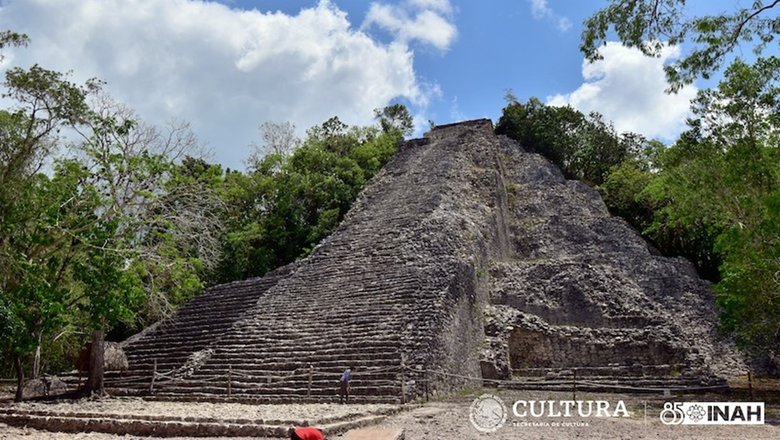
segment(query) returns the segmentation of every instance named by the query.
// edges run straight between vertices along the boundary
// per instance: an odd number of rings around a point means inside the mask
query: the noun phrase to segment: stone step
[[[641,377],[646,376],[651,377],[655,376],[664,377],[669,377],[680,376],[682,372],[690,369],[686,367],[678,369],[667,366],[647,366],[643,368],[600,367],[576,367],[576,373],[578,377]],[[513,369],[512,374],[516,376],[529,377],[572,377],[574,374],[574,369],[556,368],[552,369],[542,368],[525,368],[523,369]]]
[[[194,375],[207,377],[211,376],[226,375],[231,372],[237,376],[244,375],[256,377],[276,377],[282,375],[288,375],[292,373],[309,376],[309,366],[281,372],[279,370],[263,368],[254,364],[246,364],[230,368],[225,365],[215,364],[217,365],[205,365],[194,372]],[[390,377],[398,373],[401,365],[391,363],[375,366],[360,365],[353,376],[364,378],[381,378]],[[130,370],[122,372],[116,372],[111,375],[106,375],[106,380],[133,380],[143,378],[147,379],[151,378],[151,371]],[[344,367],[340,366],[325,367],[319,366],[313,372],[313,378],[339,376],[343,373]],[[158,368],[159,373],[165,371]],[[71,377],[75,380],[76,376],[64,376]]]
[[[283,395],[289,397],[305,397],[310,394],[312,396],[337,396],[340,392],[336,383],[328,387],[312,387],[310,391],[305,387],[292,387],[283,385],[277,386],[264,386],[256,384],[236,384],[231,386],[232,394],[238,396],[244,395],[251,396],[274,396]],[[228,395],[228,389],[227,384],[189,384],[183,383],[175,384],[155,383],[155,389],[161,392],[191,395],[198,393],[210,395]],[[351,389],[350,396],[392,396],[400,394],[400,386],[387,386],[374,386],[356,387]]]
[[[208,421],[196,418],[184,418],[177,420],[163,420],[146,417],[134,417],[130,415],[110,414],[97,414],[86,417],[78,414],[45,414],[0,412],[0,422],[10,425],[57,432],[69,432],[73,433],[94,432],[121,435],[164,437],[267,437],[286,438],[288,429],[292,421],[281,421],[277,424],[272,424],[246,420],[220,420]],[[331,436],[352,429],[377,424],[386,418],[386,414],[366,414],[328,422],[317,426],[327,435]]]
[[[218,366],[226,369],[230,366],[239,370],[273,371],[279,372],[297,370],[301,371],[308,370],[310,365],[315,365],[315,369],[319,371],[327,370],[341,372],[352,363],[359,369],[385,367],[395,367],[400,365],[400,360],[388,359],[372,359],[354,360],[347,358],[345,360],[336,360],[320,361],[316,363],[293,360],[272,362],[254,361],[250,359],[232,359],[210,360],[204,364],[203,368]],[[162,373],[179,368],[183,364],[173,361],[158,361],[156,365],[157,371]],[[136,363],[132,365],[131,371],[135,372],[154,371],[155,365],[152,361],[148,363]]]
[[[326,339],[322,339],[313,342],[313,347],[318,350],[335,351],[339,350],[345,352],[358,351],[367,352],[365,351],[379,352],[398,351],[401,346],[401,341],[394,335],[383,334],[373,336],[359,335],[347,340],[336,340],[330,341]],[[245,345],[241,346],[235,346],[241,341],[220,341],[219,350],[224,352],[235,351],[250,350],[254,353],[260,354],[266,352],[289,352],[304,353],[308,351],[308,347],[302,347],[298,345],[281,345],[275,341],[270,341],[266,343],[256,343],[259,339],[251,338],[246,341]]]
[[[219,341],[218,348],[212,348],[214,357],[247,357],[264,358],[280,356],[287,358],[293,357],[298,358],[307,358],[322,353],[323,356],[338,355],[344,357],[364,357],[368,356],[389,357],[399,354],[403,346],[393,341],[384,342],[379,339],[376,346],[370,345],[370,339],[358,341],[351,339],[330,342],[326,340],[307,340],[303,339],[298,341],[280,341],[276,343],[254,343],[254,341]],[[150,351],[148,355],[127,357],[129,359],[152,357],[154,352]],[[159,353],[167,355],[175,352],[166,350]],[[179,349],[181,355],[189,352]],[[323,350],[322,347],[332,347]],[[424,341],[420,341],[423,346]]]
[[[221,386],[227,383],[229,377],[231,383],[237,383],[256,384],[275,387],[281,384],[296,387],[307,387],[309,383],[308,374],[298,372],[278,373],[268,374],[231,374],[227,373],[213,374],[196,374],[180,380],[166,381],[170,383],[191,385],[196,383],[200,384],[215,383]],[[374,386],[396,384],[399,380],[399,373],[382,375],[358,377],[353,378],[351,383],[356,386]],[[312,386],[331,387],[338,384],[340,374],[328,374],[322,373],[313,376],[311,382]]]
[[[723,390],[728,389],[728,384],[705,385],[698,383],[685,383],[667,382],[661,381],[649,383],[645,382],[635,383],[628,381],[614,383],[578,382],[576,386],[576,390],[596,392],[625,392],[648,393],[659,393],[665,390],[691,392],[689,393]],[[498,387],[505,389],[530,390],[569,391],[573,390],[573,381],[514,381],[499,383]]]
[[[316,421],[307,418],[295,419],[265,419],[237,417],[239,418],[222,417],[180,416],[161,414],[136,414],[128,412],[117,413],[105,412],[93,412],[70,408],[64,409],[56,407],[49,409],[0,408],[0,415],[34,416],[51,417],[64,416],[64,417],[84,419],[117,418],[129,420],[210,423],[254,424],[259,425],[283,425],[292,423],[299,425],[315,422],[322,424],[334,423],[358,418],[366,414],[358,411],[344,413],[337,415],[324,417]],[[370,412],[374,415],[388,415],[397,412],[396,408],[389,407]]]
[[[293,372],[301,372],[308,371],[309,363],[295,363],[255,364],[251,363],[235,364],[208,363],[201,367],[209,371],[212,369],[221,369],[226,372],[230,366],[238,370],[254,371],[256,375],[266,375],[266,372],[271,371],[278,375]],[[396,362],[379,362],[365,361],[361,363],[354,362],[358,369],[397,368],[400,364]],[[321,363],[316,366],[316,371],[331,372],[334,374],[343,372],[347,364],[339,362],[332,362],[330,363]],[[126,376],[137,375],[149,377],[154,369],[153,364],[142,364],[131,369]],[[164,363],[160,362],[157,366],[157,372],[161,374],[168,374],[172,371],[180,370],[181,364],[171,363]],[[197,369],[194,374],[200,374]]]
[[[227,326],[235,329],[239,328],[243,331],[255,329],[286,334],[287,331],[293,331],[315,333],[324,331],[336,333],[369,331],[378,327],[401,326],[407,322],[400,317],[405,313],[401,312],[394,316],[384,313],[379,317],[374,317],[341,315],[337,317],[314,317],[310,320],[305,318],[300,318],[296,320],[276,317],[269,317],[265,319],[237,320],[235,326],[231,325]],[[197,325],[176,327],[175,331],[161,332],[154,332],[155,337],[166,337],[179,332],[195,334],[215,330],[224,331],[226,326],[223,324],[202,323]]]
[[[189,303],[182,307],[178,313],[179,316],[190,311],[195,310],[199,311],[206,310],[206,307],[213,307],[217,310],[225,309],[226,310],[233,310],[228,306],[233,305],[250,303],[258,300],[264,296],[266,292],[265,290],[262,291],[244,291],[232,293],[226,292],[210,292],[198,297]]]
[[[260,348],[272,345],[290,345],[293,342],[297,344],[308,343],[317,346],[345,345],[366,346],[372,341],[379,343],[397,342],[396,334],[400,332],[400,329],[385,329],[372,327],[371,329],[363,331],[338,333],[332,332],[318,332],[310,334],[294,334],[282,335],[276,332],[264,334],[255,330],[248,330],[240,333],[226,334],[220,340],[220,346],[252,346]]]
[[[247,308],[251,308],[257,301],[253,300],[251,301],[239,301],[226,303],[222,302],[211,305],[206,304],[188,307],[180,310],[164,323],[165,327],[193,322],[203,322],[207,316],[212,315],[216,318],[222,320],[233,319],[242,315]]]
[[[334,368],[343,369],[353,364],[359,368],[400,365],[400,355],[395,353],[385,354],[365,353],[346,353],[341,355],[335,354],[321,357],[311,356],[304,357],[292,355],[286,356],[283,352],[273,358],[242,356],[235,354],[215,356],[208,360],[205,365],[216,364],[226,366],[231,365],[235,368],[251,368],[256,365],[260,369],[290,369],[307,368],[311,365],[317,370]]]
[[[245,304],[255,302],[266,296],[267,290],[270,286],[265,286],[255,291],[243,291],[231,293],[229,291],[211,292],[192,301],[182,308],[180,313],[185,313],[192,310],[202,311],[207,307],[213,307],[217,309],[233,310],[228,306],[236,304]]]
[[[364,349],[329,349],[313,351],[295,352],[263,351],[248,350],[244,352],[238,351],[232,351],[218,350],[210,359],[258,359],[264,362],[272,362],[280,360],[288,360],[293,357],[303,362],[313,362],[335,360],[355,359],[357,361],[370,356],[371,359],[382,360],[391,359],[396,360],[400,360],[400,353],[397,351],[391,351],[379,350],[372,348]]]
[[[219,344],[219,348],[211,347],[213,357],[241,357],[264,358],[280,356],[287,358],[293,357],[298,358],[308,358],[320,352],[320,347],[327,347],[332,346],[325,341],[311,343],[289,344],[253,344],[245,343],[241,345],[238,340],[231,344]],[[337,345],[322,352],[324,356],[337,355],[344,357],[364,357],[368,356],[391,357],[400,353],[401,344],[388,343],[375,346],[371,346],[367,341],[363,341],[358,345],[353,341]],[[134,351],[127,354],[128,361],[132,363],[139,360],[147,360],[168,358],[173,356],[184,357],[190,356],[194,351],[183,347],[150,349],[140,353]],[[197,351],[207,349],[195,347]]]
[[[231,338],[223,337],[216,340],[212,339],[209,345],[222,348],[226,351],[238,351],[250,349],[258,353],[282,351],[315,351],[320,347],[330,347],[334,349],[366,349],[374,346],[378,350],[397,350],[401,342],[387,334],[363,334],[357,336],[333,336],[326,338],[315,335],[293,339],[267,339],[246,335],[241,338]],[[131,347],[127,352],[128,359],[146,356],[150,354],[158,353],[168,355],[178,353],[190,353],[206,348],[206,344],[200,345],[198,340],[189,339],[183,339],[177,342],[170,342],[156,345],[150,342],[141,346]]]
[[[398,345],[372,346],[365,344],[361,346],[345,346],[319,351],[316,345],[309,350],[301,350],[301,347],[294,347],[294,351],[288,347],[268,347],[247,349],[247,347],[231,348],[234,346],[228,346],[213,353],[212,358],[236,358],[266,359],[280,357],[288,358],[293,357],[298,359],[315,361],[321,358],[318,353],[327,358],[331,358],[335,356],[341,359],[346,358],[364,358],[368,356],[380,358],[399,358],[400,347]],[[178,347],[174,349],[152,349],[142,352],[133,351],[127,354],[128,361],[132,364],[143,362],[151,363],[154,359],[181,360],[185,359],[193,353],[192,348]]]
[[[308,366],[285,370],[269,369],[253,364],[246,364],[231,368],[220,364],[203,366],[190,375],[200,376],[217,376],[231,373],[237,376],[244,375],[258,377],[273,377],[291,375],[291,374],[308,376],[309,370]],[[378,377],[397,373],[400,369],[400,364],[389,363],[382,365],[367,365],[363,364],[357,367],[355,374],[364,377]],[[118,379],[150,378],[152,370],[145,371],[134,369],[105,377],[109,379]],[[345,368],[340,366],[322,366],[313,370],[313,376],[318,377],[324,375],[328,377],[340,376]],[[157,372],[167,376],[169,370],[158,368]]]
[[[283,437],[286,432],[286,427],[268,425],[217,423],[204,423],[134,420],[106,417],[102,418],[88,419],[60,416],[42,416],[0,415],[0,422],[13,426],[25,427],[50,431],[78,433],[87,432],[98,432],[111,434],[164,437],[182,436],[201,437],[205,436],[222,437],[255,436],[260,435],[268,437]]]
[[[156,338],[138,342],[129,348],[130,352],[147,348],[171,346],[191,345],[203,341],[214,341],[217,337],[228,343],[232,342],[245,344],[251,341],[259,341],[253,345],[258,345],[262,342],[273,343],[296,341],[312,341],[316,343],[326,343],[330,341],[335,343],[369,339],[374,338],[387,339],[389,331],[398,331],[402,327],[398,324],[384,326],[373,324],[358,327],[344,328],[337,330],[320,329],[319,331],[312,330],[305,332],[293,332],[285,333],[279,329],[271,332],[264,332],[260,329],[244,328],[240,329],[234,328],[229,331],[223,331],[216,329],[205,329],[194,332],[185,332],[160,336]]]
[[[215,310],[210,310],[208,314],[202,312],[197,314],[181,314],[176,317],[176,320],[164,323],[156,329],[155,334],[159,336],[174,332],[184,331],[196,329],[215,328],[223,328],[230,325],[238,320],[243,313],[237,313],[234,315],[223,314]]]
[[[339,403],[339,395],[329,395],[308,397],[300,395],[255,395],[229,396],[225,394],[210,394],[194,392],[188,392],[184,394],[167,392],[163,390],[156,390],[151,395],[147,389],[141,390],[130,388],[117,388],[111,390],[112,395],[117,396],[142,397],[147,400],[154,400],[180,402],[202,402],[223,403],[221,402],[256,404],[278,404],[295,403],[299,404],[312,403]],[[400,395],[384,396],[372,396],[362,395],[360,396],[350,396],[350,403],[361,404],[395,404],[400,403]]]
[[[266,378],[232,377],[230,381],[232,389],[247,389],[284,390],[291,389],[308,390],[310,384],[306,378],[280,380],[267,382]],[[212,388],[226,391],[228,380],[226,376],[215,378],[210,378],[206,381],[202,381],[197,377],[192,377],[187,380],[170,382],[166,381],[155,381],[154,388],[168,390],[172,388],[181,390],[186,389],[191,391],[204,392]],[[370,389],[376,395],[384,395],[388,389],[393,396],[400,391],[400,383],[397,377],[384,380],[360,380],[356,379],[351,382],[352,390],[363,390]],[[146,380],[130,381],[106,381],[107,387],[112,388],[130,388],[146,390],[151,388],[151,381],[147,378]],[[338,376],[333,376],[325,380],[312,380],[311,389],[331,390],[338,388]],[[376,391],[380,389],[384,391]]]
[[[578,376],[576,383],[595,383],[609,385],[616,385],[629,384],[633,386],[675,385],[683,386],[693,384],[701,384],[700,380],[671,377],[598,377]],[[558,383],[574,383],[573,377],[545,378],[514,377],[518,382],[527,383],[551,384]]]
[[[409,312],[402,309],[397,311],[393,310],[380,310],[375,314],[367,315],[359,310],[335,312],[331,314],[313,311],[309,314],[303,313],[297,313],[293,310],[287,311],[281,308],[274,308],[274,315],[257,315],[253,318],[241,321],[238,325],[242,327],[258,328],[266,330],[281,329],[297,329],[303,331],[308,329],[315,330],[328,330],[341,331],[345,329],[353,329],[368,328],[379,325],[401,324],[405,322],[403,319]]]

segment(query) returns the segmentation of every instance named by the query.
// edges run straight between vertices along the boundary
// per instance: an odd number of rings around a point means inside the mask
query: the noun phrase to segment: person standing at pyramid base
[[[349,396],[351,389],[350,380],[351,382],[352,375],[355,370],[354,364],[343,372],[340,379],[340,393],[339,391],[340,399],[340,403],[345,404],[343,403],[349,404]]]

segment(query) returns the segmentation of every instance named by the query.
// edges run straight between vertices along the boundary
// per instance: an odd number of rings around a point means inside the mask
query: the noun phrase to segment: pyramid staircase
[[[279,403],[293,401],[323,402],[336,400],[337,380],[344,369],[350,366],[358,367],[352,385],[354,398],[362,402],[394,402],[400,398],[401,339],[402,317],[410,312],[413,305],[405,298],[404,293],[418,288],[418,282],[410,272],[394,272],[392,255],[385,255],[375,246],[359,248],[354,235],[345,240],[334,240],[310,262],[257,279],[217,286],[184,307],[174,318],[125,347],[130,367],[127,372],[109,378],[108,385],[118,394],[150,395],[165,399],[208,400],[212,398]],[[365,259],[344,260],[344,252],[356,257],[362,253]],[[369,259],[375,267],[367,268],[360,263]],[[155,370],[158,374],[154,386],[150,383]],[[310,282],[329,278],[332,282]]]
[[[210,345],[242,317],[246,309],[251,307],[274,285],[293,270],[293,266],[287,266],[258,279],[236,282],[215,286],[186,304],[172,317],[153,326],[123,343],[130,367],[129,372],[106,372],[106,382],[109,387],[116,389],[117,394],[140,394],[151,387],[153,392],[152,377],[159,373],[155,379],[165,381],[164,373],[178,372],[179,377],[187,372],[187,361],[194,354],[208,349]]]
[[[483,337],[474,285],[475,270],[470,261],[486,244],[461,235],[486,237],[491,227],[463,217],[490,214],[494,200],[481,200],[495,188],[491,184],[465,196],[461,191],[467,179],[482,183],[463,171],[462,161],[474,162],[455,134],[478,133],[480,137],[493,138],[490,122],[480,121],[475,125],[456,125],[435,131],[431,139],[408,141],[363,193],[336,231],[299,263],[264,277],[212,287],[169,320],[125,343],[130,370],[109,376],[107,384],[112,393],[175,400],[232,400],[262,402],[337,402],[339,376],[347,366],[356,366],[351,393],[355,402],[385,403],[411,399],[424,391],[411,369],[433,368],[476,378],[479,373],[477,347]],[[453,378],[425,384],[440,391],[459,388],[467,380]],[[495,167],[489,162],[473,170],[495,182]],[[488,152],[494,145],[483,146]]]

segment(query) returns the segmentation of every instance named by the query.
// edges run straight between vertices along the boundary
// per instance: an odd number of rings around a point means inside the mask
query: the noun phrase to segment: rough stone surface
[[[154,394],[156,398],[253,399],[264,401],[334,401],[339,374],[350,365],[357,367],[352,389],[357,402],[390,402],[443,393],[481,384],[480,378],[506,380],[517,374],[554,375],[576,368],[593,375],[646,377],[710,384],[727,374],[738,374],[745,365],[732,346],[716,337],[714,303],[708,286],[685,260],[658,257],[626,222],[610,216],[596,191],[583,184],[565,180],[558,169],[540,156],[527,153],[513,141],[495,136],[490,121],[480,120],[436,127],[422,139],[407,142],[362,193],[340,226],[305,259],[260,278],[216,286],[189,303],[175,316],[124,345],[130,366],[126,373],[109,376],[108,383],[116,392]]]
[[[66,383],[57,377],[53,376],[47,376],[38,378],[27,380],[24,385],[23,393],[25,398],[31,398],[54,395],[60,394],[67,391]]]
[[[128,360],[120,344],[116,342],[105,341],[104,344],[104,367],[105,371],[123,371],[128,369]]]
[[[539,155],[523,153],[518,145],[507,139],[501,139],[501,156],[508,185],[513,251],[510,258],[491,262],[489,270],[491,306],[486,308],[486,352],[482,360],[493,362],[499,371],[511,370],[517,375],[548,375],[577,369],[581,374],[618,377],[627,382],[634,378],[647,382],[648,376],[678,382],[678,377],[686,378],[689,385],[722,383],[721,377],[744,374],[745,362],[732,344],[719,338],[716,332],[717,317],[708,283],[699,279],[691,264],[684,259],[658,257],[637,233],[621,219],[610,216],[598,192],[578,182],[567,181],[556,168]]]

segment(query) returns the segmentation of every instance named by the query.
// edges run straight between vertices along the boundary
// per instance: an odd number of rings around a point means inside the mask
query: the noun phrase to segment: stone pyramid
[[[507,139],[495,136],[489,119],[436,127],[423,138],[406,142],[360,196],[340,226],[306,258],[262,277],[213,287],[183,307],[177,314],[124,342],[130,370],[110,377],[107,384],[117,392],[169,399],[233,399],[267,401],[334,401],[340,373],[351,364],[357,367],[352,394],[362,402],[395,402],[433,393],[444,393],[481,382],[480,378],[499,380],[556,375],[575,368],[600,380],[619,379],[639,384],[719,384],[724,376],[743,367],[741,358],[731,345],[718,340],[712,294],[687,261],[656,256],[637,233],[623,221],[609,215],[597,192],[585,185],[564,179],[556,166]]]

